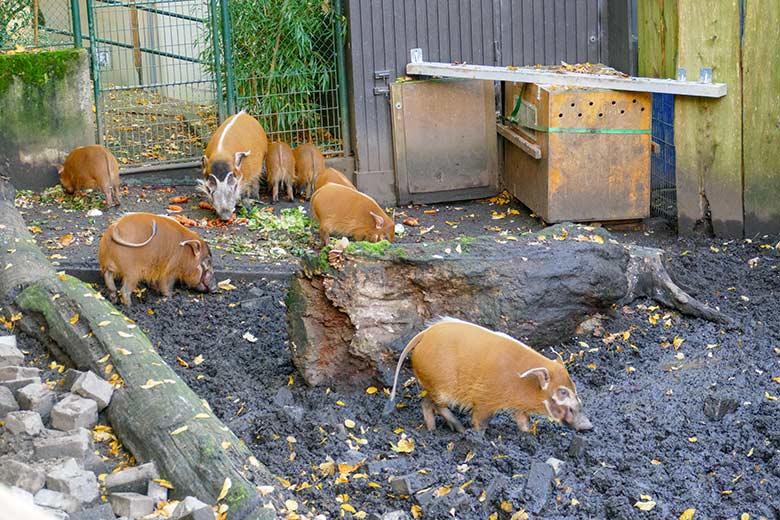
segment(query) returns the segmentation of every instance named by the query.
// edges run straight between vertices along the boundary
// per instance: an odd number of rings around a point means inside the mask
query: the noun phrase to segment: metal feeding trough
[[[649,93],[617,91],[584,87],[506,83],[504,124],[498,124],[498,131],[510,142],[505,147],[504,159],[505,183],[508,190],[547,222],[578,221],[599,221],[640,219],[649,216],[650,199],[651,97]]]

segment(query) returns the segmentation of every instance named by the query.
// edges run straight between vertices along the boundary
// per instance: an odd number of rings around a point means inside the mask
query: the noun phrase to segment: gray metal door
[[[356,158],[356,179],[359,188],[386,202],[395,201],[390,107],[388,102],[389,84],[404,73],[411,48],[422,47],[427,61],[462,62],[491,65],[510,65],[557,64],[561,62],[607,62],[606,40],[603,36],[602,13],[605,0],[348,0],[349,62],[351,66],[350,91],[352,96],[353,134]]]

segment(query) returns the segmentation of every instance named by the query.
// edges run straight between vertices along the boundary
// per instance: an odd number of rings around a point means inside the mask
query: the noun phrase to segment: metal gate
[[[219,45],[217,1],[189,0],[86,0],[94,92],[98,142],[110,148],[125,170],[139,168],[159,169],[161,165],[176,166],[195,163],[226,110],[221,100],[220,75],[219,52],[206,53],[206,45]],[[212,62],[203,58],[211,55]]]

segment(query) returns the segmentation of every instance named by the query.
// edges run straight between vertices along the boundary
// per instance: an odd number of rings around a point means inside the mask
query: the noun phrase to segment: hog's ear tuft
[[[192,239],[194,240],[187,240],[180,242],[180,246],[190,246],[196,258],[199,258],[201,250],[201,245],[200,241]]]
[[[236,152],[234,156],[234,164],[235,168],[240,168],[241,162],[242,162],[244,157],[251,155],[251,151],[244,151],[242,152]]]
[[[56,166],[58,173],[58,175],[62,175],[64,171],[64,165],[60,164],[56,165]]]
[[[549,385],[550,379],[550,375],[548,369],[543,367],[531,369],[523,373],[519,374],[520,378],[532,377],[536,377],[538,381],[539,385],[542,390],[546,390]]]
[[[373,212],[370,212],[371,216],[374,218],[377,230],[378,229],[382,229],[384,226],[384,218],[381,216]]]

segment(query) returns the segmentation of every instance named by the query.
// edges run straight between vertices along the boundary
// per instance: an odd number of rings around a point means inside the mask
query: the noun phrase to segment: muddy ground
[[[780,329],[778,295],[779,237],[754,237],[753,241],[676,240],[663,225],[652,230],[613,232],[618,240],[660,246],[668,252],[668,270],[691,294],[723,310],[735,320],[730,328],[675,314],[649,301],[637,301],[605,318],[599,330],[546,350],[579,355],[569,368],[595,430],[580,435],[541,419],[534,435],[519,432],[509,416],[494,417],[483,440],[471,433],[460,435],[441,427],[432,435],[423,429],[417,386],[412,383],[401,396],[407,406],[384,418],[381,413],[386,399],[381,387],[372,395],[364,388],[308,388],[291,363],[284,316],[285,280],[269,279],[238,283],[236,289],[206,296],[179,290],[170,300],[147,293],[127,314],[141,325],[166,361],[214,408],[215,412],[294,493],[303,512],[314,511],[349,518],[351,509],[379,514],[398,509],[410,512],[419,504],[424,518],[488,518],[524,518],[522,509],[535,518],[676,518],[688,508],[696,508],[696,518],[780,518],[780,400]],[[401,242],[488,233],[501,240],[542,225],[520,205],[480,201],[465,204],[400,208],[421,221]],[[40,223],[39,242],[99,224],[87,223],[82,212],[70,214],[52,206],[26,209],[28,223],[50,208],[60,223]],[[565,461],[539,514],[538,494],[526,490],[531,465],[551,457]],[[387,478],[416,472],[418,485],[431,490],[411,497],[394,495]],[[89,262],[91,249],[73,243],[57,253]],[[250,264],[243,256],[222,251],[219,260],[225,270]],[[392,451],[404,434],[415,441],[411,454]],[[209,241],[223,233],[245,233],[240,229],[204,230]],[[727,413],[721,418],[704,405],[718,402]],[[333,470],[330,460],[346,465]],[[419,230],[436,226],[423,236]],[[257,340],[244,339],[247,331]]]

